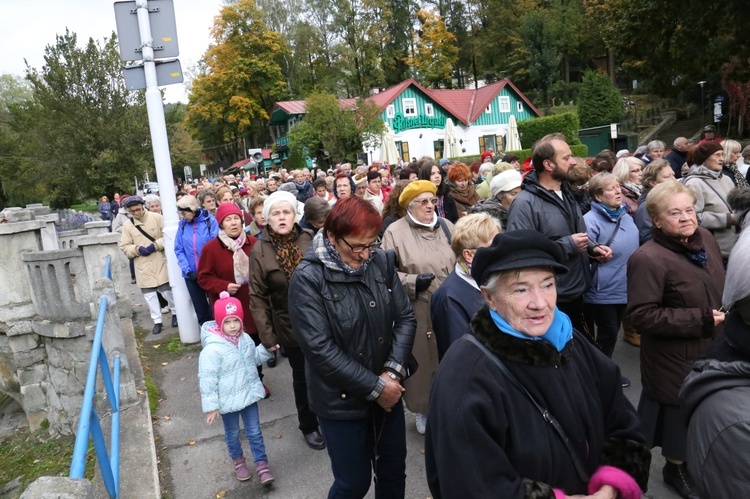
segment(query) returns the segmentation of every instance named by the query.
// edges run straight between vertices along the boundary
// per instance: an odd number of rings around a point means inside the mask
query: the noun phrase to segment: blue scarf
[[[592,204],[597,206],[604,211],[609,218],[615,223],[625,212],[622,205],[617,208],[618,209],[613,210],[609,208],[605,205],[601,203],[596,201],[592,201]]]
[[[495,324],[501,332],[505,333],[523,340],[530,340],[534,341],[541,340],[546,340],[550,343],[560,352],[562,351],[568,342],[572,339],[573,333],[572,324],[568,316],[556,307],[551,325],[545,334],[539,337],[531,337],[515,330],[508,322],[495,311],[490,308],[490,314]]]

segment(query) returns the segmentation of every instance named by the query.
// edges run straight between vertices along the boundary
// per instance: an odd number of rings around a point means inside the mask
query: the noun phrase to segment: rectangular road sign
[[[179,55],[178,43],[173,0],[148,0],[149,19],[153,41],[154,59],[174,58]],[[134,61],[143,59],[141,50],[142,44],[140,38],[135,1],[116,1],[114,5],[120,54],[123,61]]]
[[[158,86],[163,86],[178,83],[182,83],[184,79],[179,60],[175,60],[162,62],[157,61],[155,65]],[[130,90],[137,90],[146,88],[145,72],[142,63],[122,68],[126,86]]]

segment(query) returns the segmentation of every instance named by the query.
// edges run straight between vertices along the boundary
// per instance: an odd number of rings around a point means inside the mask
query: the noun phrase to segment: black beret
[[[485,284],[491,275],[500,271],[538,267],[551,267],[555,273],[564,273],[568,271],[567,267],[563,264],[563,253],[558,245],[537,231],[533,230],[519,230],[496,235],[490,246],[479,248],[476,252],[471,267],[471,275],[479,285]]]

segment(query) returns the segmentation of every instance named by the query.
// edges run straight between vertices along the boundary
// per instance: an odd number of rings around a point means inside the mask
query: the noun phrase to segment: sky
[[[44,63],[44,50],[47,45],[54,45],[56,34],[64,34],[66,28],[78,35],[79,46],[84,46],[90,37],[100,41],[116,30],[113,0],[0,0],[0,74],[8,73],[23,76],[26,68],[25,59],[32,68],[41,69]],[[222,0],[174,0],[180,63],[184,72],[198,62],[210,44],[209,31],[222,6]],[[164,87],[166,102],[187,102],[187,94],[184,84],[174,84]]]

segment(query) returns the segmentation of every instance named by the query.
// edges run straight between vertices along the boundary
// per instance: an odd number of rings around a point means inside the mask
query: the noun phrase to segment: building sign
[[[392,127],[395,134],[400,133],[401,131],[418,128],[438,128],[442,129],[445,128],[445,117],[430,117],[425,115],[421,115],[416,117],[405,118],[400,112],[393,119],[393,125]]]

